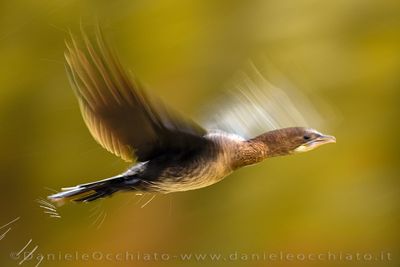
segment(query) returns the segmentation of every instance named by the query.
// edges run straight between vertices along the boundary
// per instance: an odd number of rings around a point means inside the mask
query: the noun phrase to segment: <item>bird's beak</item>
[[[336,143],[336,138],[334,136],[326,135],[321,135],[321,136],[310,142],[315,142],[323,144],[334,143]]]
[[[336,139],[334,136],[326,135],[320,135],[320,136],[298,147],[293,151],[296,152],[304,152],[312,150],[316,148],[325,144],[332,143],[336,143]]]

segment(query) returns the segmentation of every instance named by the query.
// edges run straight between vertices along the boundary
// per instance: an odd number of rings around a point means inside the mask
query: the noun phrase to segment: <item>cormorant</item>
[[[311,150],[324,144],[335,142],[335,137],[322,134],[313,129],[305,127],[291,127],[269,131],[252,138],[245,138],[228,132],[208,130],[166,106],[159,100],[145,92],[142,85],[135,78],[131,78],[121,64],[99,30],[93,41],[84,32],[81,45],[72,35],[70,41],[66,42],[67,49],[65,54],[67,73],[75,92],[85,122],[95,140],[107,150],[127,161],[137,162],[125,172],[116,176],[106,179],[63,189],[63,191],[49,196],[51,200],[58,201],[67,199],[86,202],[105,197],[119,191],[135,191],[165,193],[192,190],[208,186],[218,182],[238,168],[254,164],[271,157],[288,155]]]

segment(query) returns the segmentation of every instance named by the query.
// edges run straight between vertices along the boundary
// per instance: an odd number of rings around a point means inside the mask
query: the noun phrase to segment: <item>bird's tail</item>
[[[95,200],[99,198],[103,198],[109,196],[118,191],[127,190],[135,190],[135,186],[140,182],[140,179],[130,176],[123,176],[121,175],[90,183],[78,185],[73,187],[63,188],[61,192],[48,196],[51,201],[59,203],[63,203],[69,200],[79,202],[89,202]]]

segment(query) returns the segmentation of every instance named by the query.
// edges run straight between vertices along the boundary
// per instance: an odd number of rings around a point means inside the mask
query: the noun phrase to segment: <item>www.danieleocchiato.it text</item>
[[[294,253],[281,251],[275,252],[264,252],[244,253],[235,251],[230,253],[178,253],[156,252],[132,252],[128,251],[120,252],[103,252],[99,251],[87,252],[63,252],[59,252],[27,254],[10,253],[10,257],[15,260],[36,261],[74,261],[78,262],[103,261],[117,261],[121,262],[146,261],[194,261],[196,262],[207,261],[269,261],[274,262],[279,261],[283,262],[288,261],[327,261],[350,262],[391,262],[393,253],[384,251],[378,252],[332,252],[298,253]]]

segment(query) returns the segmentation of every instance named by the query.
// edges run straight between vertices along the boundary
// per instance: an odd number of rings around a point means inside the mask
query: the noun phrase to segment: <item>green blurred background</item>
[[[35,253],[90,253],[94,251],[105,253],[168,253],[175,256],[184,253],[221,253],[226,256],[235,253],[316,253],[329,251],[333,253],[391,253],[391,260],[307,261],[220,260],[188,261],[173,259],[167,261],[147,260],[122,261],[110,260],[44,260],[39,266],[192,266],[217,264],[223,266],[364,266],[399,266],[400,231],[399,172],[400,26],[400,2],[395,0],[375,1],[342,0],[334,1],[301,0],[293,1],[203,1],[166,0],[160,1],[135,0],[99,1],[1,0],[0,5],[0,212],[0,226],[20,216],[0,242],[0,266],[17,266],[19,261],[10,259],[10,252],[19,252],[31,238],[27,251],[39,245]],[[201,190],[158,196],[143,208],[150,196],[138,197],[133,194],[120,194],[110,199],[85,205],[70,204],[57,209],[62,218],[49,218],[35,200],[50,194],[51,190],[113,175],[129,166],[104,150],[92,139],[81,118],[77,103],[67,80],[63,63],[64,40],[69,29],[78,33],[80,20],[89,29],[95,20],[100,20],[123,60],[152,90],[175,108],[193,115],[205,104],[220,96],[225,84],[248,59],[263,55],[299,89],[307,94],[317,95],[332,107],[325,119],[330,122],[330,133],[336,135],[338,143],[294,157],[270,159],[257,166],[242,169],[216,185]],[[25,261],[21,266],[36,266],[38,260]],[[0,235],[7,230],[8,226],[1,229]]]

